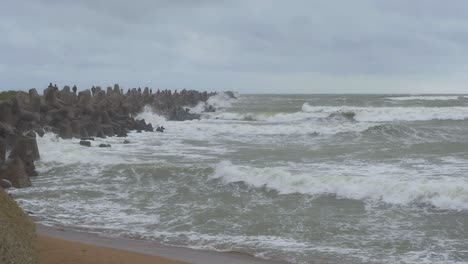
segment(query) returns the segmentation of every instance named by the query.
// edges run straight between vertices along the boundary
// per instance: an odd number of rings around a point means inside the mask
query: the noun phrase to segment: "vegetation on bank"
[[[24,213],[13,199],[0,187],[0,263],[11,264],[38,264],[38,258],[36,246],[36,237],[34,224],[28,216],[28,215]]]
[[[0,92],[0,101],[4,101],[9,99],[15,96],[18,92],[17,91],[13,91],[9,90],[11,91]]]

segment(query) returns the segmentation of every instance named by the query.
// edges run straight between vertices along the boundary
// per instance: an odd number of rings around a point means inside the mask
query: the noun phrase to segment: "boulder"
[[[37,92],[37,90],[33,88],[29,90],[29,99],[31,106],[31,111],[38,113],[40,112],[41,106],[41,98]]]
[[[106,137],[102,130],[99,130],[97,133],[96,137],[102,138],[106,138]]]
[[[13,199],[0,187],[0,263],[5,264],[38,264],[38,256],[35,227],[28,215],[24,213]]]
[[[84,141],[91,141],[89,140],[93,141],[96,140],[92,137],[82,137],[81,140]]]
[[[7,160],[5,160],[6,158],[6,143],[4,138],[0,138],[0,166]]]
[[[25,169],[25,164],[20,158],[16,157],[7,161],[0,170],[0,179],[5,179],[11,182],[15,188],[23,188],[31,186],[31,182],[29,177]]]
[[[110,147],[112,146],[110,144],[106,144],[102,143],[103,144],[99,144],[100,149],[101,148]]]
[[[13,125],[16,123],[16,119],[13,114],[12,103],[7,101],[3,102],[0,102],[0,122],[11,125]]]
[[[30,158],[34,161],[35,160],[39,160],[40,156],[35,133],[31,131],[31,132],[28,133],[24,135],[19,135],[16,137],[16,141],[12,150],[10,154],[10,158],[13,158],[18,157],[24,161]]]
[[[59,134],[61,138],[65,139],[69,139],[73,138],[73,133],[72,124],[69,119],[65,119],[55,126],[60,130]]]
[[[51,86],[48,87],[48,88],[44,90],[44,100],[46,105],[50,107],[55,108],[57,105],[58,100],[57,99],[57,89]]]
[[[38,112],[33,112],[22,109],[21,108],[19,115],[19,119],[22,120],[29,122],[35,122],[39,123],[40,121],[40,116]]]
[[[0,179],[0,187],[4,189],[7,189],[13,187],[12,183],[9,180],[5,179]]]
[[[102,131],[105,136],[107,136],[111,137],[115,135],[115,133],[113,127],[109,125],[106,125],[102,126]]]
[[[81,106],[88,106],[90,104],[91,100],[91,93],[89,89],[82,91],[78,93],[78,104]]]
[[[129,144],[132,143],[128,140],[125,140],[124,139],[123,144]]]
[[[88,147],[91,147],[91,142],[90,141],[82,140],[79,142],[80,145]]]

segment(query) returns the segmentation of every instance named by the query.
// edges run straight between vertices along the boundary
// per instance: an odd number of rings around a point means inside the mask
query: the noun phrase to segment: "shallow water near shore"
[[[211,101],[220,109],[216,112],[204,114],[201,121],[169,122],[147,109],[139,115],[154,125],[165,125],[166,133],[129,133],[130,144],[123,144],[123,138],[96,139],[92,144],[110,143],[112,148],[82,147],[76,140],[63,140],[50,133],[38,139],[42,159],[36,164],[41,176],[33,178],[33,188],[12,191],[23,208],[34,213],[41,223],[48,225],[61,225],[99,232],[108,235],[155,241],[166,244],[224,251],[236,251],[264,258],[306,264],[314,260],[336,263],[468,263],[468,95],[241,95],[236,101],[217,97]]]

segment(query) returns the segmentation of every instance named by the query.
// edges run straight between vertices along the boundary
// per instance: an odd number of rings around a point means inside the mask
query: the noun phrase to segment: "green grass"
[[[3,92],[0,92],[0,101],[4,101],[9,99],[13,97],[17,94],[17,91],[7,91]]]

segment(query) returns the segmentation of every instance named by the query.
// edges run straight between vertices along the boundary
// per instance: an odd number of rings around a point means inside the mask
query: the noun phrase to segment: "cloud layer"
[[[448,3],[434,0],[396,1],[371,0],[349,1],[277,1],[255,0],[226,1],[204,0],[153,1],[93,0],[76,1],[66,0],[5,0],[0,11],[0,65],[1,89],[42,88],[50,82],[61,84],[76,84],[81,88],[87,88],[93,84],[110,85],[116,82],[125,87],[144,86],[167,88],[190,88],[216,90],[232,89],[247,92],[362,93],[376,92],[380,93],[465,92],[468,51],[468,18],[464,11],[468,10],[468,2],[455,0]]]

